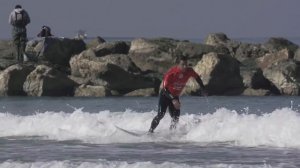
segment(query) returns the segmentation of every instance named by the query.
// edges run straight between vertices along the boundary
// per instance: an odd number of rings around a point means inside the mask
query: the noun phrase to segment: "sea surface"
[[[241,96],[227,97],[223,96],[191,97],[181,97],[182,108],[180,120],[176,130],[169,131],[169,127],[171,120],[167,113],[153,134],[147,134],[151,122],[157,111],[157,97],[127,97],[93,98],[5,97],[0,98],[0,168],[274,168],[293,168],[300,167],[300,97],[273,96],[269,97],[251,97]],[[138,135],[133,135],[124,131],[125,129]]]
[[[243,43],[258,44],[262,44],[268,42],[268,40],[272,37],[241,37],[235,38],[227,37],[231,39],[231,40],[238,41]],[[109,42],[112,41],[131,41],[140,37],[103,37],[103,39]],[[191,42],[198,43],[204,43],[205,39],[206,38],[175,38],[173,39],[182,40],[187,40]],[[286,39],[295,44],[299,46],[300,46],[300,37],[281,37],[273,36],[277,38],[282,38]],[[88,37],[85,42],[89,42],[89,41],[94,39],[96,37]]]

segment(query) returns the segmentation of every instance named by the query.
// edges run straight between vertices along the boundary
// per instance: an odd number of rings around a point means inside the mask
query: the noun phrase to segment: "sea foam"
[[[155,111],[145,112],[136,112],[129,110],[122,112],[117,112],[103,111],[96,113],[83,112],[83,109],[76,109],[73,113],[57,112],[51,112],[37,113],[33,115],[25,116],[14,115],[9,113],[0,113],[0,137],[38,137],[43,139],[59,141],[70,140],[79,140],[88,143],[98,144],[121,143],[160,142],[187,143],[191,142],[196,144],[223,143],[228,143],[229,145],[244,146],[264,146],[287,147],[293,147],[300,148],[300,118],[299,113],[289,108],[276,109],[272,112],[258,115],[254,114],[240,114],[235,111],[224,108],[219,108],[214,113],[204,114],[185,114],[180,117],[179,123],[175,131],[170,131],[169,127],[171,120],[168,114],[162,119],[154,134],[150,136],[146,134],[150,126],[152,120],[156,113]],[[132,131],[143,136],[133,136],[117,128],[118,127]]]
[[[209,168],[245,168],[243,167],[252,168],[272,168],[275,166],[265,165],[267,164],[257,165],[248,165],[242,164],[244,165],[236,164],[215,164],[197,165],[193,166],[185,164],[181,164],[169,162],[165,162],[163,163],[157,164],[150,162],[142,162],[130,163],[126,162],[114,161],[99,160],[98,162],[82,162],[76,163],[68,161],[61,161],[41,162],[25,163],[17,162],[13,162],[7,161],[3,163],[0,164],[0,168],[5,168],[9,167],[18,168],[204,168],[202,167]],[[277,166],[280,167],[282,166]]]

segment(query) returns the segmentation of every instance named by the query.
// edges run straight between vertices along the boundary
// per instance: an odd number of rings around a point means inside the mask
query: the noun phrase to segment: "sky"
[[[0,38],[3,39],[11,38],[11,25],[8,24],[8,16],[16,4],[20,4],[29,14],[31,18],[31,22],[27,27],[29,37],[35,37],[40,30],[42,25],[46,25],[50,26],[54,35],[61,37],[74,37],[78,30],[84,30],[89,37],[144,37],[149,38],[162,37],[166,37],[182,39],[191,39],[204,38],[210,33],[224,32],[230,38],[265,37],[300,37],[300,0],[1,0],[0,5]]]

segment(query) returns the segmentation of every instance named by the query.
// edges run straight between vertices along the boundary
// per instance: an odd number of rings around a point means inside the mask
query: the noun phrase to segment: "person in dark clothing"
[[[13,43],[17,54],[17,59],[19,62],[23,62],[23,54],[24,54],[27,41],[27,32],[26,27],[30,22],[30,18],[26,10],[22,9],[22,6],[20,5],[16,5],[14,10],[13,10],[9,16],[9,23],[13,26],[12,33],[13,39]]]
[[[180,109],[181,103],[180,105],[179,97],[189,78],[191,77],[195,78],[202,90],[202,92],[205,96],[207,94],[203,83],[200,77],[192,68],[188,67],[187,61],[187,57],[183,56],[182,56],[178,65],[174,67],[171,68],[164,76],[162,87],[159,96],[158,113],[154,118],[151,124],[151,126],[149,130],[149,133],[153,133],[155,128],[157,127],[160,121],[164,116],[166,112],[167,108],[169,108],[169,112],[172,119],[170,127],[170,129],[175,129],[177,124],[179,120],[180,113]]]
[[[41,32],[37,34],[39,35],[36,36],[41,37],[49,37],[53,36],[51,33],[51,28],[48,26],[44,26],[46,25],[42,26]]]

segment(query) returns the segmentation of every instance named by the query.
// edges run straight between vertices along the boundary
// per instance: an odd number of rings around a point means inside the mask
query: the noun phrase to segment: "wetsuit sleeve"
[[[198,75],[192,68],[190,72],[191,74],[191,75],[197,82],[203,91],[204,89],[205,91],[205,87],[199,75]]]
[[[204,89],[205,91],[205,87],[200,77],[200,76],[196,77],[195,79],[203,91]]]

